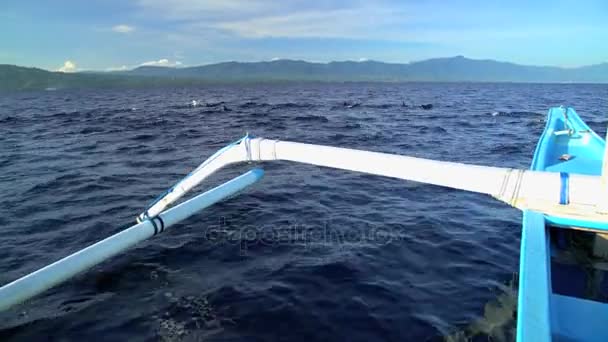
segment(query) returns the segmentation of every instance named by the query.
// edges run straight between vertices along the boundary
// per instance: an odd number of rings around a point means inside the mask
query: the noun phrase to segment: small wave
[[[192,108],[192,106],[188,105],[172,105],[174,106],[169,106],[168,108],[177,110],[188,109]]]
[[[499,116],[537,116],[542,114],[540,114],[535,112],[521,111],[513,111],[509,112],[503,111],[494,111],[490,113],[485,113],[494,117]]]
[[[8,117],[0,118],[0,123],[13,123],[18,121],[20,120],[16,117],[12,116],[6,116]]]
[[[333,110],[344,109],[352,109],[356,108],[361,107],[362,104],[358,102],[355,102],[345,101],[340,104],[334,105],[330,108]]]
[[[202,134],[200,130],[192,128],[190,128],[183,131],[183,135],[186,137],[194,137],[201,136],[201,134]]]
[[[206,103],[201,101],[195,100],[193,100],[187,104],[173,105],[167,108],[179,110],[196,108],[203,107],[216,107],[224,105],[225,103],[224,101],[214,102],[208,102]]]
[[[361,124],[357,123],[348,123],[343,126],[339,127],[341,128],[350,130],[353,129],[360,129],[362,127]]]
[[[321,265],[316,265],[311,268],[312,273],[317,275],[326,279],[332,280],[335,282],[342,282],[351,281],[356,279],[358,274],[358,270],[351,265],[345,262],[335,262]]]
[[[534,112],[524,111],[514,111],[509,114],[516,116],[535,116],[544,115],[539,113]]]
[[[263,112],[253,111],[248,115],[257,118],[269,117],[267,116],[271,115],[267,112]]]
[[[150,282],[157,282],[166,278],[166,272],[158,266],[149,263],[135,262],[137,263],[126,264],[110,270],[100,272],[86,282],[92,282],[98,292],[112,292],[117,288],[127,286],[132,283],[144,279],[148,280]]]
[[[286,125],[280,122],[276,121],[272,121],[268,124],[262,125],[262,127],[267,127],[274,130],[281,131],[286,129],[287,127]]]
[[[225,102],[224,101],[220,101],[218,102],[209,102],[205,103],[205,107],[215,107],[220,106],[225,104]]]
[[[9,166],[13,164],[14,163],[11,159],[7,158],[5,159],[0,159],[0,168]]]
[[[260,103],[252,101],[249,101],[239,105],[239,108],[245,109],[250,108],[268,107],[271,105],[267,103]]]
[[[130,139],[137,141],[149,141],[154,140],[157,136],[158,135],[148,134],[139,134]]]
[[[386,140],[384,135],[382,133],[378,132],[374,133],[372,133],[364,134],[360,135],[359,138],[361,142],[366,142],[370,141],[379,142],[383,142]]]
[[[136,151],[145,150],[146,148],[146,146],[142,144],[135,145],[121,144],[120,146],[116,148],[116,152],[119,153],[126,153],[132,151]]]
[[[134,111],[137,109],[134,107],[126,107],[124,108],[118,108],[114,109],[106,110],[103,111],[103,114],[118,114],[130,112]]]
[[[81,134],[88,134],[99,133],[104,132],[104,129],[100,127],[87,127],[78,132]]]
[[[48,190],[61,188],[69,186],[73,182],[83,177],[78,173],[70,173],[65,175],[59,176],[47,181],[40,183],[36,184],[26,191],[25,194],[32,195],[36,194],[40,194]]]
[[[545,121],[544,120],[539,118],[540,119],[529,120],[526,124],[527,127],[536,127],[541,128],[545,125]]]
[[[361,106],[361,103],[356,103],[358,102],[352,103],[348,102],[344,102],[343,105],[344,108],[346,108],[350,109],[355,108]]]
[[[458,127],[465,128],[472,128],[476,127],[476,124],[474,124],[469,120],[460,120],[456,123]]]
[[[228,107],[224,105],[222,105],[218,107],[209,107],[213,109],[210,109],[201,111],[200,113],[206,114],[219,113],[226,112],[230,112],[233,110]]]
[[[420,125],[412,124],[414,125],[409,125],[409,128],[417,130],[425,131],[429,129],[429,127],[425,125]]]
[[[519,143],[520,144],[500,144],[492,148],[490,152],[502,155],[514,153],[523,153],[528,151],[529,147],[527,144],[523,144]]]
[[[49,116],[52,118],[59,118],[67,116],[72,116],[81,114],[81,112],[77,111],[61,111],[63,112],[54,113]]]
[[[396,106],[395,104],[367,104],[362,107],[373,109],[387,109],[392,108]]]
[[[586,123],[590,126],[605,126],[607,122],[603,120],[596,120],[590,119],[592,120],[586,120]]]
[[[441,133],[447,133],[447,130],[444,128],[440,126],[436,126],[418,125],[410,125],[411,128],[420,130],[422,132]]]
[[[101,184],[95,183],[93,184],[83,184],[79,186],[72,188],[71,191],[75,193],[86,193],[104,190],[110,190],[115,188],[113,187],[105,184]]]
[[[66,149],[66,152],[84,152],[93,151],[97,146],[97,142],[93,141],[89,141],[88,143],[84,144],[81,143],[75,144]]]
[[[440,126],[434,126],[432,127],[431,127],[430,131],[434,133],[447,133],[447,130]]]
[[[271,109],[274,110],[279,109],[283,109],[302,108],[311,108],[313,105],[309,103],[298,103],[289,102],[285,103],[280,103],[271,105]]]
[[[238,106],[241,108],[248,108],[257,106],[257,103],[252,101],[249,101],[244,103]]]
[[[455,116],[442,114],[438,115],[425,115],[424,118],[428,120],[440,120],[449,118],[453,118],[457,116]]]
[[[335,134],[331,136],[331,140],[334,141],[342,141],[346,140],[350,138],[350,136],[342,134]]]
[[[325,118],[327,117],[316,115],[308,115],[304,116],[297,116],[293,119],[296,121],[305,122],[320,122],[325,123],[329,122],[329,119]]]

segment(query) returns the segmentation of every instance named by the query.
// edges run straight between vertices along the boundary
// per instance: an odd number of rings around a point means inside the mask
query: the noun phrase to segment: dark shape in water
[[[209,102],[204,105],[207,107],[216,107],[222,105],[224,105],[225,102],[223,101],[219,101],[221,102]]]
[[[324,116],[316,115],[304,115],[302,116],[297,116],[293,119],[296,121],[310,122],[312,121],[326,123],[330,121]]]
[[[433,105],[431,104],[424,104],[419,107],[425,110],[429,110],[433,108]]]
[[[347,108],[353,108],[358,107],[362,104],[358,103],[353,103],[345,101],[344,100],[343,106]]]
[[[269,105],[266,103],[259,103],[252,101],[248,101],[238,106],[241,108],[245,108],[260,107],[265,107]]]

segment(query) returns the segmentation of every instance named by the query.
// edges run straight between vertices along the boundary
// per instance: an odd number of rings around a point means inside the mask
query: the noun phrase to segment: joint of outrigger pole
[[[137,223],[141,223],[145,221],[146,219],[150,219],[149,213],[147,208],[144,212],[139,215],[136,219]]]
[[[243,143],[245,148],[246,156],[246,161],[249,162],[249,163],[253,161],[252,158],[251,143],[251,139],[248,133],[247,133],[245,137],[243,139]]]
[[[160,215],[158,215],[154,217],[150,217],[147,210],[143,213],[139,215],[136,219],[138,223],[142,223],[146,221],[150,221],[154,228],[154,235],[164,231],[165,227],[165,224],[163,220]],[[158,220],[158,225],[156,221],[156,220]]]
[[[164,222],[160,216],[156,216],[156,217],[146,219],[152,224],[154,229],[154,234],[152,235],[156,235],[159,233],[164,231],[165,226]],[[156,220],[158,220],[158,224],[157,224]]]

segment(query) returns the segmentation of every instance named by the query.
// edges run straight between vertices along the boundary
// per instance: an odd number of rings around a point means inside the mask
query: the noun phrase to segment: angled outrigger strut
[[[163,211],[189,191],[201,183],[212,174],[229,165],[244,162],[256,162],[282,160],[353,171],[441,186],[489,195],[518,209],[538,211],[550,215],[558,215],[564,217],[592,219],[602,222],[608,222],[608,216],[604,210],[605,196],[598,190],[603,186],[602,177],[578,174],[569,174],[494,167],[433,160],[392,154],[260,138],[247,136],[221,149],[155,201],[137,218],[138,222],[154,217]]]
[[[150,205],[137,219],[137,224],[10,283],[0,287],[0,311],[5,310],[34,296],[88,269],[179,222],[203,209],[237,193],[261,179],[263,170],[255,169],[174,207],[169,207],[212,174],[222,168],[235,163],[283,160],[366,173],[464,190],[489,195],[522,210],[532,210],[551,215],[607,222],[604,191],[599,191],[606,182],[597,176],[534,171],[474,165],[418,158],[399,155],[251,137],[246,136],[217,152]]]

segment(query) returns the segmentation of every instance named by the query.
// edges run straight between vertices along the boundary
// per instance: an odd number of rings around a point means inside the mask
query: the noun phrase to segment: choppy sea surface
[[[254,341],[341,341],[509,340],[513,338],[521,213],[486,196],[362,174],[282,162],[262,164],[267,173],[262,181],[240,195],[210,208],[126,252],[9,311],[0,314],[0,341],[68,340],[190,341],[207,340]],[[25,92],[0,95],[0,285],[9,282],[132,225],[136,216],[157,196],[218,149],[248,132],[257,136],[488,165],[527,168],[550,106],[572,106],[602,137],[606,133],[608,85],[552,84],[363,83],[341,84],[287,84],[150,89]],[[197,189],[197,193],[250,169],[250,164],[226,169]]]

